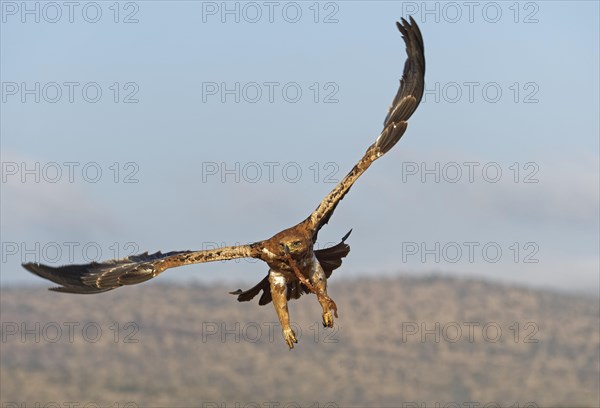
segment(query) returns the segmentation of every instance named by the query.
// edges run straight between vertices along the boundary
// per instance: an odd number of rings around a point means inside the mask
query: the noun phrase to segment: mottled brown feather
[[[137,284],[148,280],[162,273],[165,269],[191,264],[248,257],[260,257],[261,243],[199,251],[179,251],[166,253],[158,252],[151,254],[145,253],[116,260],[112,260],[100,263],[95,262],[87,264],[71,265],[56,267],[33,263],[22,264],[24,268],[37,275],[62,286],[49,289],[60,292],[88,294],[104,292],[125,285]]]
[[[351,231],[343,237],[341,242],[332,247],[314,251],[316,257],[324,271],[327,278],[329,278],[334,270],[340,267],[342,263],[342,258],[346,257],[350,251],[350,246],[344,243]],[[239,289],[229,294],[238,295],[237,300],[240,302],[246,302],[251,300],[262,291],[264,291],[259,300],[259,305],[265,305],[272,301],[271,291],[267,275],[256,285],[250,289],[243,291]],[[298,299],[302,294],[309,293],[308,288],[296,280],[288,283],[287,290],[287,299]]]

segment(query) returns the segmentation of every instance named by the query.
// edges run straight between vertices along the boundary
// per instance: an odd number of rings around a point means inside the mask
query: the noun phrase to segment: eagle
[[[265,305],[272,302],[281,325],[282,335],[290,350],[298,340],[290,325],[288,301],[307,293],[314,293],[322,308],[322,322],[325,327],[333,328],[334,316],[338,317],[336,303],[327,295],[327,280],[340,265],[351,249],[345,242],[351,231],[335,246],[318,250],[314,249],[319,231],[330,219],[337,206],[357,180],[372,163],[387,153],[400,140],[407,128],[407,122],[418,106],[423,96],[425,67],[424,46],[421,32],[413,18],[409,16],[409,21],[403,18],[396,24],[405,42],[407,57],[398,89],[383,124],[383,129],[373,144],[369,146],[363,156],[351,170],[320,203],[316,209],[303,221],[274,235],[270,238],[245,245],[229,246],[206,250],[146,253],[103,262],[53,267],[37,263],[24,263],[23,267],[34,274],[60,285],[49,290],[66,293],[91,294],[104,292],[126,285],[138,284],[153,278],[170,268],[199,263],[245,258],[255,258],[266,262],[269,268],[267,276],[251,289],[232,292],[240,302],[250,301],[262,291],[258,305]]]

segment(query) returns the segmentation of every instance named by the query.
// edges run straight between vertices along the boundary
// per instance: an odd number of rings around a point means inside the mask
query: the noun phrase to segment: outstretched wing
[[[261,250],[260,242],[248,245],[225,247],[210,250],[194,251],[183,251],[163,253],[159,252],[152,254],[145,253],[116,260],[99,263],[94,262],[87,264],[52,267],[43,264],[29,263],[23,264],[24,268],[37,275],[61,285],[49,289],[60,292],[88,294],[104,292],[125,285],[131,285],[143,282],[156,276],[169,268],[198,263],[249,257],[259,257]]]
[[[403,73],[397,93],[389,109],[384,122],[384,128],[390,124],[405,121],[412,115],[418,106],[423,96],[424,88],[425,61],[423,40],[419,29],[411,16],[409,23],[402,19],[402,23],[396,22],[397,28],[401,32],[406,45],[406,50],[408,57],[405,63]]]
[[[404,40],[408,57],[405,63],[399,89],[392,103],[384,122],[384,128],[374,144],[369,147],[363,157],[346,176],[324,199],[306,221],[307,225],[313,232],[313,240],[316,240],[316,236],[320,228],[328,222],[336,207],[346,194],[354,183],[372,163],[391,149],[403,135],[407,127],[407,121],[414,112],[419,104],[423,95],[424,87],[425,61],[423,40],[419,28],[411,16],[409,22],[404,19],[396,24]]]
[[[329,278],[334,270],[340,267],[342,263],[342,258],[346,257],[350,251],[350,246],[344,242],[352,232],[350,230],[342,239],[340,243],[332,247],[314,251],[316,257],[324,271],[327,278]],[[267,274],[260,282],[250,289],[243,291],[240,289],[229,294],[237,295],[238,302],[246,302],[251,300],[262,291],[263,292],[259,300],[259,305],[265,305],[273,301]],[[293,299],[297,299],[303,294],[311,291],[297,279],[287,284],[287,300]]]

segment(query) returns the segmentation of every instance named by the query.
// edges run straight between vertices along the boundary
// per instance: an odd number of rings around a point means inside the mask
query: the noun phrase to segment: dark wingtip
[[[350,229],[349,232],[344,235],[341,240],[342,242],[346,242],[344,241],[349,237],[352,232],[353,229]]]
[[[49,267],[43,264],[30,262],[31,263],[24,263],[23,262],[22,267],[28,271],[36,275],[47,279],[52,280],[50,277],[51,275],[49,271]]]
[[[396,21],[396,25],[399,31],[404,38],[411,37],[415,37],[411,39],[418,41],[422,48],[422,36],[419,29],[418,25],[412,16],[409,16],[408,22],[405,18],[401,18],[401,22]]]
[[[100,288],[93,286],[85,286],[78,283],[74,277],[69,274],[64,274],[64,269],[69,267],[56,268],[46,265],[38,263],[23,263],[22,267],[28,271],[38,276],[63,286],[57,286],[48,288],[49,291],[55,292],[77,294],[91,294],[105,292],[114,288]],[[62,271],[61,273],[56,273]]]
[[[411,14],[408,17],[409,20],[407,20],[403,17],[401,18],[401,22],[397,21],[396,20],[396,24],[398,28],[400,31],[407,26],[416,25],[416,22]]]
[[[21,265],[22,267],[30,272],[35,273],[35,264],[33,263],[22,263]]]
[[[29,262],[31,263],[22,263],[21,266],[28,271],[38,276],[43,278],[48,279],[56,283],[60,283],[53,280],[51,274],[47,271],[47,267],[39,263],[35,263]],[[58,287],[51,287],[47,289],[50,291],[54,291],[59,292],[64,291],[64,286]]]

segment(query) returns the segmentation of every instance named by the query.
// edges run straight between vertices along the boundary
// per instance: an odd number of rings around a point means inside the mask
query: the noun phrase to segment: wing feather
[[[373,162],[386,153],[398,142],[407,129],[407,121],[417,108],[423,96],[424,86],[425,63],[423,39],[415,20],[410,16],[410,22],[402,18],[402,23],[396,23],[406,45],[407,59],[405,63],[400,85],[384,121],[384,128],[374,144],[369,147],[363,157],[334,189],[323,200],[311,215],[305,221],[307,227],[313,231],[313,240],[315,241],[320,228],[328,222],[338,204],[344,197],[355,182]]]
[[[153,278],[167,269],[190,264],[249,257],[260,257],[261,243],[197,251],[178,251],[165,253],[159,252],[151,254],[145,253],[116,260],[112,260],[100,263],[95,262],[87,264],[71,265],[55,267],[34,263],[23,264],[24,268],[37,275],[60,285],[49,290],[70,293],[98,293],[110,290],[125,285],[137,284]]]

